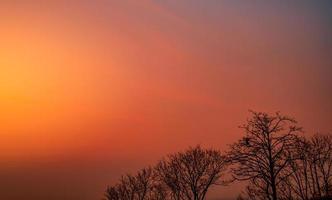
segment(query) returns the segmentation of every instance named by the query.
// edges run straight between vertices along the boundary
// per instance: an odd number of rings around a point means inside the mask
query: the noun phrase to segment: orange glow
[[[62,190],[62,183],[78,185],[72,195],[65,191],[61,197],[55,195],[52,199],[97,199],[107,183],[117,179],[120,174],[152,163],[166,154],[180,150],[190,145],[200,144],[223,149],[242,134],[237,128],[248,116],[247,109],[270,112],[278,111],[295,117],[309,134],[319,131],[331,132],[332,95],[331,91],[331,36],[331,19],[323,6],[307,4],[298,7],[294,5],[285,6],[277,3],[247,4],[212,1],[208,3],[183,1],[176,3],[169,1],[50,1],[33,0],[24,2],[4,1],[0,4],[0,173],[12,177],[12,187],[22,187],[16,182],[24,172],[38,179],[31,187],[50,189],[43,186],[40,179],[55,180],[54,185]],[[91,187],[91,193],[73,197],[86,188]],[[232,191],[228,191],[227,195],[232,196]]]

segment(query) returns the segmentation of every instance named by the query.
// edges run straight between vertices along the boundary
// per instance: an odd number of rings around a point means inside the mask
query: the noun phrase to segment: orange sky
[[[166,154],[197,144],[224,149],[242,135],[237,126],[243,123],[248,116],[248,109],[270,112],[278,111],[295,117],[309,134],[316,132],[332,132],[332,95],[331,91],[332,55],[331,3],[304,1],[300,3],[209,1],[188,0],[178,1],[145,0],[139,1],[82,1],[2,0],[0,4],[0,184],[0,199],[14,200],[24,198],[28,200],[50,199],[59,200],[78,200],[99,199],[106,185],[114,182],[121,174],[153,163]],[[223,190],[226,197],[233,197],[238,190],[231,187]],[[221,193],[213,192],[212,197]]]

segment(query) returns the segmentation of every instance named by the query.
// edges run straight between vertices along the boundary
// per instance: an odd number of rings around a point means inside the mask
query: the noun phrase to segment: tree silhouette
[[[290,153],[295,148],[294,144],[297,139],[297,132],[301,131],[301,128],[297,127],[294,119],[282,115],[278,113],[271,115],[261,112],[255,112],[251,111],[252,115],[251,119],[247,120],[247,123],[240,127],[245,130],[246,136],[231,146],[231,148],[228,154],[232,165],[231,170],[233,174],[234,180],[250,180],[253,186],[262,193],[264,192],[267,199],[278,200],[278,186],[290,175],[285,169],[290,165],[291,159]]]
[[[134,176],[129,174],[128,174],[124,176],[120,179],[120,183],[116,184],[115,186],[111,186],[106,190],[105,197],[106,200],[147,200],[153,191],[153,187],[152,170],[151,168],[145,168],[141,170]]]
[[[204,149],[199,146],[194,148],[190,148],[184,152],[180,152],[169,156],[158,163],[155,168],[145,168],[141,170],[134,176],[129,174],[122,176],[118,184],[108,187],[105,193],[105,200],[164,200],[168,199],[179,200],[204,200],[209,189],[212,185],[225,184],[221,179],[222,173],[226,168],[227,162],[220,152],[212,149]]]
[[[311,177],[309,172],[311,159],[311,146],[309,142],[306,138],[302,137],[298,137],[298,139],[295,144],[295,148],[291,154],[292,158],[288,167],[289,172],[289,176],[283,183],[281,190],[283,192],[283,196],[290,196],[290,193],[285,194],[285,191],[292,191],[291,195],[293,199],[310,200],[313,196],[313,186],[311,183]]]
[[[160,182],[167,186],[171,194],[171,199],[180,200],[184,199],[193,200],[204,200],[209,189],[213,185],[224,184],[221,178],[226,167],[227,163],[225,159],[218,150],[207,149],[203,149],[199,146],[194,148],[190,148],[186,151],[171,155],[160,161],[156,167],[156,173]]]
[[[297,134],[303,130],[296,126],[297,122],[293,119],[278,113],[271,115],[261,112],[250,111],[252,115],[244,125],[240,126],[245,132],[245,136],[231,146],[225,155],[214,149],[206,149],[199,146],[191,147],[185,151],[172,154],[159,161],[156,166],[144,168],[133,175],[129,174],[122,176],[118,183],[112,186],[108,187],[104,195],[104,200],[205,200],[208,190],[214,185],[223,185],[227,184],[225,173],[228,168],[232,176],[232,181],[249,181],[245,191],[238,196],[237,200],[299,200],[332,199],[332,134],[317,134],[309,138]]]
[[[311,144],[310,154],[311,158],[311,172],[313,173],[313,177],[312,177],[316,190],[315,196],[320,197],[320,198],[325,197],[332,196],[332,135],[323,135],[317,134],[312,137],[310,142]]]
[[[332,196],[332,135],[325,135],[317,134],[309,139],[304,138],[300,138],[294,151],[292,155],[298,159],[293,159],[289,168],[291,175],[287,179],[286,183],[287,187],[291,189],[293,193],[293,198],[296,199],[306,200],[316,198],[327,198]]]

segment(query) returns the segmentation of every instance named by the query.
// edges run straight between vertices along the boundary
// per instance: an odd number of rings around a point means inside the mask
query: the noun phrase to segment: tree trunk
[[[275,180],[272,180],[271,189],[272,187],[272,198],[273,200],[277,200],[277,190],[275,182]]]
[[[317,188],[319,197],[321,198],[322,197],[321,193],[320,182],[319,184],[319,179],[317,171],[316,162],[314,165],[314,171],[315,175],[316,183]]]

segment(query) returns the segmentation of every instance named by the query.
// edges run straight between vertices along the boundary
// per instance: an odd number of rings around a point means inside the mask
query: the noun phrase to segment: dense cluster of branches
[[[325,135],[317,134],[308,139],[299,136],[294,143],[295,148],[288,156],[288,163],[284,168],[279,178],[281,179],[276,186],[276,191],[277,199],[286,200],[300,200],[323,199],[332,199],[332,135]],[[247,186],[245,193],[246,197],[240,196],[239,199],[257,200],[268,199],[273,199],[273,192],[270,183],[263,180],[260,180],[254,177],[249,177],[249,186]]]
[[[332,135],[320,135],[316,134],[308,140],[305,138],[301,138],[295,143],[297,147],[293,153],[289,168],[286,169],[288,174],[290,174],[284,182],[280,190],[283,191],[291,191],[286,193],[281,192],[282,196],[286,199],[295,199],[306,200],[315,198],[320,199],[329,197],[332,198]]]
[[[295,126],[297,122],[293,119],[279,114],[271,115],[259,112],[252,112],[252,117],[240,128],[244,129],[246,136],[231,146],[228,154],[231,165],[230,169],[233,175],[234,180],[245,180],[250,182],[246,189],[246,197],[240,197],[240,199],[261,200],[302,200],[332,198],[332,135],[315,135],[309,139],[307,139],[300,135],[302,128]]]
[[[282,116],[278,113],[274,116],[270,116],[265,113],[258,113],[252,112],[253,116],[245,125],[241,126],[245,131],[246,135],[243,139],[232,145],[229,154],[230,159],[233,165],[231,169],[235,180],[250,180],[252,188],[247,188],[251,190],[256,189],[258,193],[262,194],[262,199],[271,199],[275,200],[279,199],[277,189],[289,175],[286,171],[292,160],[291,153],[295,148],[294,143],[297,137],[297,133],[302,129],[295,126],[296,121],[288,117]]]
[[[153,168],[147,168],[140,171],[135,175],[127,175],[122,177],[119,183],[108,188],[105,195],[106,200],[189,200],[204,200],[208,191],[211,186],[214,185],[225,184],[222,180],[223,173],[226,169],[227,163],[225,157],[219,151],[211,149],[204,149],[199,146],[196,147],[190,148],[186,151],[170,155],[163,159]]]
[[[244,137],[230,146],[229,150],[223,154],[216,150],[203,148],[199,146],[168,156],[160,161],[156,166],[143,169],[135,175],[126,175],[121,178],[118,184],[108,187],[105,196],[105,200],[204,200],[209,189],[213,185],[224,185],[236,181],[246,181],[248,185],[245,190],[237,199],[242,200],[297,200],[332,199],[332,135],[317,134],[309,138],[303,137],[302,130],[294,119],[280,114],[270,115],[266,113],[251,111],[252,117],[241,127],[245,133]],[[226,182],[225,172],[231,174],[232,178]]]

